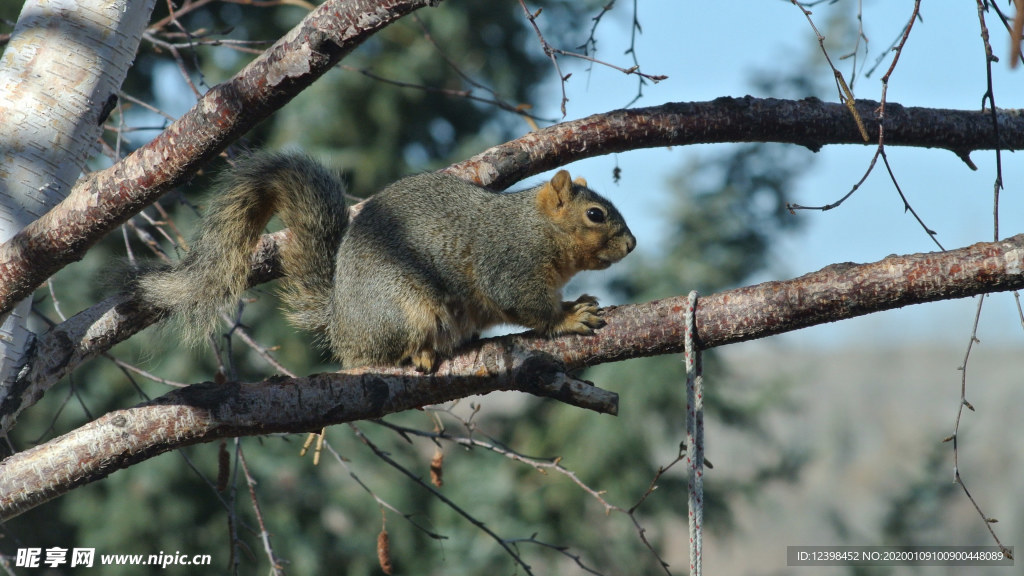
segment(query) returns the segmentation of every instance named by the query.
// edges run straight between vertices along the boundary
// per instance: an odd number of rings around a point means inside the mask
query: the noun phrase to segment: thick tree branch
[[[295,95],[316,76],[286,56],[285,48],[308,55],[312,46],[291,38],[319,38],[318,50],[342,49],[307,17],[308,37],[293,31],[264,55],[227,83],[217,86],[193,109],[152,142],[109,169],[95,173],[76,186],[67,200],[0,248],[0,313],[9,308],[62,266],[81,258],[87,249],[113,227],[174,186],[180,184],[233,139]],[[710,102],[669,104],[647,108],[616,111],[559,124],[503,144],[448,169],[457,175],[500,190],[528,176],[577,160],[630,149],[718,142],[778,142],[799,144],[815,150],[826,144],[864,144],[846,106],[812,99],[798,101],[748,98],[720,98]],[[990,113],[903,107],[887,102],[886,145],[946,148],[964,158],[973,150],[995,148]],[[998,116],[1002,150],[1024,150],[1024,116],[1016,111],[1000,111]],[[857,107],[869,131],[876,130],[875,102],[861,101]],[[427,2],[393,1],[407,10]],[[291,66],[302,69],[303,74],[291,78]],[[317,76],[328,62],[320,62],[315,69]],[[332,25],[331,31],[345,30],[342,25]],[[329,58],[341,57],[332,51]]]
[[[82,427],[45,444],[0,461],[0,523],[75,487],[103,478],[110,473],[172,449],[219,438],[285,432],[317,431],[330,424],[381,417],[387,414],[496,390],[519,390],[556,399],[600,412],[617,413],[617,396],[566,374],[563,366],[548,355],[529,350],[519,350],[492,356],[482,352],[449,360],[446,368],[433,375],[422,375],[410,369],[359,370],[290,379],[278,376],[256,384],[207,382],[183,388],[133,408],[111,412]]]
[[[590,408],[615,413],[615,397],[564,374],[572,369],[629,358],[677,352],[682,347],[684,297],[607,309],[608,325],[592,337],[570,336],[549,340],[526,333],[478,342],[440,365],[437,375],[423,375],[397,369],[371,373],[362,371],[315,375],[297,379],[273,378],[257,384],[197,384],[133,408],[115,411],[63,436],[0,462],[0,522],[47,500],[137,462],[174,448],[231,436],[316,430],[325,425],[368,418],[493,390],[522,390]],[[766,283],[701,297],[697,312],[698,338],[705,349],[911,304],[1024,288],[1024,234],[999,242],[978,244],[950,252],[894,256],[869,264],[837,264],[792,280]]]
[[[439,4],[439,0],[328,0],[314,10],[297,26],[233,78],[212,88],[196,105],[152,141],[106,170],[95,172],[82,179],[63,202],[0,247],[0,315],[27,296],[48,277],[67,264],[82,258],[87,250],[103,236],[164,193],[187,180],[229,144],[293,98],[374,33],[408,13],[424,6]]]
[[[449,169],[455,174],[500,190],[528,176],[584,158],[642,148],[728,142],[773,142],[799,144],[815,151],[828,144],[877,145],[872,142],[865,143],[855,122],[845,104],[823,102],[817,99],[789,100],[748,98],[719,98],[709,102],[673,103],[653,107],[614,111],[555,125],[492,148]],[[987,112],[908,107],[886,102],[885,145],[948,149],[963,159],[974,150],[996,148],[991,114]],[[1018,110],[997,111],[1001,150],[1024,150],[1024,115]],[[869,133],[878,133],[878,101],[857,101],[856,107]]]
[[[772,281],[700,297],[697,310],[698,344],[705,349],[760,338],[910,305],[1024,288],[1024,233],[999,242],[981,243],[951,251],[887,257],[881,261],[865,264],[843,263],[830,265],[818,271],[787,281]],[[596,338],[578,338],[567,344],[566,339],[548,340],[521,336],[517,345],[554,355],[570,369],[638,357],[682,352],[684,295],[643,304],[608,309],[605,316],[609,323]]]

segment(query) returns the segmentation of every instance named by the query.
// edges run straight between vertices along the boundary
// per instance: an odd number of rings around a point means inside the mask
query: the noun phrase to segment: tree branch
[[[613,111],[555,125],[492,148],[450,168],[454,174],[500,190],[524,178],[580,159],[641,148],[734,142],[772,142],[796,144],[817,151],[826,144],[876,145],[861,138],[859,129],[845,104],[824,102],[813,98],[801,100],[720,97],[709,102],[671,103],[653,107]],[[947,149],[964,159],[975,149],[1024,150],[1024,114],[1017,110],[997,111],[1000,135],[998,144],[994,135],[992,117],[989,112],[909,107],[886,102],[885,132],[887,145]],[[862,99],[855,104],[868,132],[878,130],[877,102]]]
[[[171,449],[224,437],[318,430],[326,425],[368,418],[495,390],[519,390],[546,396],[593,409],[615,413],[614,396],[565,374],[569,370],[623,359],[676,352],[682,347],[684,297],[606,309],[607,326],[591,337],[567,336],[549,340],[527,333],[477,342],[441,364],[436,374],[424,375],[401,369],[351,371],[292,379],[277,377],[259,383],[197,384],[132,408],[114,411],[58,438],[0,461],[0,522],[74,488]],[[837,264],[792,280],[760,284],[701,297],[697,311],[698,336],[702,347],[709,348],[907,305],[1024,288],[1024,233],[1000,242],[982,243],[949,252],[894,256],[869,264]]]
[[[951,251],[894,256],[869,264],[839,263],[791,280],[766,282],[700,297],[696,313],[698,344],[704,349],[760,338],[910,305],[1024,288],[1024,233],[998,242],[980,243]],[[594,338],[578,338],[567,347],[565,339],[549,340],[523,337],[518,345],[555,355],[570,369],[632,358],[682,352],[683,312],[687,298],[680,296],[637,305],[606,309],[605,318],[609,324]]]

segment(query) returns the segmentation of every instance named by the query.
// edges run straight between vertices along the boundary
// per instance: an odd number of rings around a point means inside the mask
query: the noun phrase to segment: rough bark
[[[354,371],[292,379],[276,377],[259,383],[197,384],[132,408],[114,411],[74,431],[0,462],[0,522],[68,491],[153,456],[178,447],[232,436],[317,430],[326,425],[367,418],[495,390],[521,390],[604,412],[617,412],[617,397],[565,374],[581,367],[636,357],[678,352],[682,346],[684,297],[607,309],[607,325],[592,337],[570,336],[547,340],[528,333],[478,342],[442,364],[435,375],[423,375],[404,370]],[[697,309],[698,339],[704,348],[766,336],[818,324],[912,304],[1024,287],[1024,234],[1000,242],[982,243],[949,252],[890,257],[871,264],[837,264],[789,281],[771,282],[701,297]]]
[[[458,175],[500,190],[528,176],[584,158],[642,148],[728,142],[777,142],[801,145],[815,151],[828,144],[878,145],[864,140],[845,104],[823,102],[817,99],[787,100],[748,97],[741,98],[720,98],[707,102],[671,103],[653,107],[614,111],[552,126],[490,149],[450,169]],[[993,149],[998,145],[994,135],[992,115],[988,112],[906,107],[890,102],[885,107],[885,144],[889,145],[947,149],[965,160],[973,150]],[[1000,147],[1006,150],[1020,150],[1024,144],[1024,115],[1018,110],[997,111]],[[878,102],[862,100],[855,105],[869,134],[878,135]]]

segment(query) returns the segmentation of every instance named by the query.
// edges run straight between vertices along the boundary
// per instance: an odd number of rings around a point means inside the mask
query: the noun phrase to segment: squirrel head
[[[572,179],[567,171],[561,169],[552,179],[539,188],[536,201],[540,211],[557,231],[557,242],[562,251],[561,264],[567,268],[562,271],[566,278],[578,271],[603,269],[620,260],[635,248],[636,241],[618,210],[607,200],[589,188],[583,178]]]

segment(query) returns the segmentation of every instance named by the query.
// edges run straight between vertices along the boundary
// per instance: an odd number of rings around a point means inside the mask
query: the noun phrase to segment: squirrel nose
[[[634,236],[630,233],[626,231],[626,254],[632,252],[636,245],[636,240]]]

